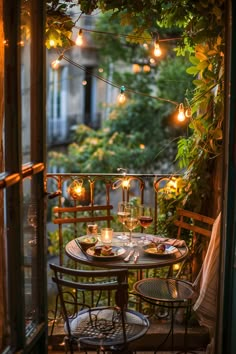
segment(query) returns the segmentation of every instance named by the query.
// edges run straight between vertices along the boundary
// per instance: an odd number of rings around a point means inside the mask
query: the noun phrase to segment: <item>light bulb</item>
[[[156,41],[154,45],[154,56],[159,57],[162,55],[162,50],[161,52],[160,46],[158,41]]]
[[[178,121],[183,122],[185,119],[185,115],[183,103],[180,103],[179,108],[178,116],[177,117]]]
[[[126,97],[124,93],[120,93],[118,99],[119,103],[121,104],[125,103],[126,99]]]
[[[56,70],[57,69],[58,69],[60,65],[60,61],[58,59],[54,60],[51,64],[51,67]]]
[[[122,186],[124,189],[128,189],[130,185],[130,183],[129,179],[124,179],[122,182]]]
[[[51,67],[56,70],[57,69],[58,69],[60,65],[60,61],[62,60],[63,56],[64,55],[60,55],[58,58],[51,63]]]
[[[55,41],[52,39],[50,39],[49,43],[50,47],[55,47]]]
[[[75,42],[77,46],[82,46],[83,42],[83,36],[81,28],[79,31]]]
[[[125,88],[126,87],[122,86],[120,88],[120,93],[118,97],[118,101],[121,105],[122,104],[126,101],[126,97],[124,93],[125,92]]]
[[[185,112],[185,116],[188,118],[190,118],[192,115],[191,107],[188,107]]]

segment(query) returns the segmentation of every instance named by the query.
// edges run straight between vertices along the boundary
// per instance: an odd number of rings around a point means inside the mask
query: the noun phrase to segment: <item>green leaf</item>
[[[205,86],[205,82],[204,84],[203,80],[195,79],[194,81],[193,79],[193,84],[196,86],[201,87]]]
[[[192,67],[187,68],[186,72],[189,74],[196,75],[199,73],[199,69],[195,66],[190,66]]]
[[[203,70],[207,68],[209,64],[208,61],[204,61],[200,62],[197,66],[198,70]]]
[[[191,56],[190,55],[189,60],[192,64],[197,65],[199,63],[199,59],[195,56]]]

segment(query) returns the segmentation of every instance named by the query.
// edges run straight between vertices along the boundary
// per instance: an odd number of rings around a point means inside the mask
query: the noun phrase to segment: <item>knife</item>
[[[125,260],[123,261],[128,262],[134,253],[134,250],[131,250],[127,256],[127,257],[123,259]]]

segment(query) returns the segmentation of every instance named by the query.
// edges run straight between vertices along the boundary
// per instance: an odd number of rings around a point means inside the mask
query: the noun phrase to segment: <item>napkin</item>
[[[182,247],[186,246],[186,244],[184,240],[172,238],[156,237],[152,237],[148,239],[151,241],[154,241],[155,243],[158,242],[167,244],[177,247]]]

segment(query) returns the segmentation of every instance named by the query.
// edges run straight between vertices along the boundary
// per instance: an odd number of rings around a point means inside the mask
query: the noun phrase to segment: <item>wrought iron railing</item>
[[[142,174],[127,174],[125,169],[123,173],[110,174],[96,173],[85,174],[77,173],[60,173],[56,174],[48,173],[45,188],[47,192],[49,201],[48,204],[48,221],[52,221],[55,232],[58,232],[58,245],[60,264],[63,264],[63,233],[69,224],[71,231],[75,235],[86,230],[86,222],[94,221],[101,222],[101,227],[105,222],[109,227],[116,216],[116,209],[118,201],[135,199],[140,203],[148,203],[153,207],[154,213],[154,220],[152,226],[152,233],[157,235],[157,223],[159,210],[158,201],[158,191],[164,186],[168,192],[167,184],[171,182],[173,185],[169,186],[172,190],[176,188],[175,183],[176,175]]]

